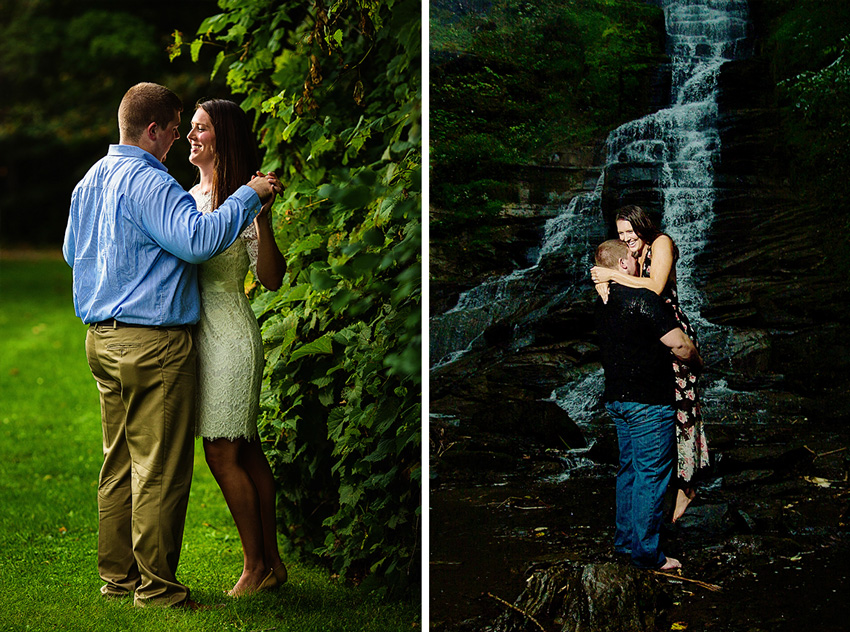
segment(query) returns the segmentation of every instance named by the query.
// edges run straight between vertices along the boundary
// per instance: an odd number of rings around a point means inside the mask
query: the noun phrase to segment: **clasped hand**
[[[612,280],[613,276],[613,271],[607,268],[602,267],[598,266],[593,266],[590,271],[592,280],[596,284],[602,283],[606,283]]]
[[[274,200],[275,196],[283,191],[283,187],[275,173],[271,172],[263,174],[259,169],[248,184],[257,192],[263,205],[260,214],[267,214]]]
[[[603,302],[607,304],[609,293],[609,282],[612,277],[609,269],[597,266],[591,267],[591,277],[594,283],[596,290]]]

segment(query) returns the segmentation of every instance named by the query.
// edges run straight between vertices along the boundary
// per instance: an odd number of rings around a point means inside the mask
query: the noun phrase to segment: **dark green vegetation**
[[[174,54],[187,46],[193,58],[207,49],[217,50],[212,73],[226,73],[228,86],[255,120],[265,153],[264,170],[276,170],[287,189],[275,209],[275,228],[290,268],[281,291],[261,293],[254,300],[268,354],[261,429],[280,488],[281,517],[293,547],[326,561],[335,572],[386,590],[402,593],[419,582],[421,477],[420,332],[420,210],[421,200],[420,95],[420,4],[415,0],[306,5],[300,1],[219,1],[223,12],[204,20],[193,43],[175,42]]]
[[[523,0],[501,0],[471,4],[450,0],[437,0],[431,3],[431,79],[430,120],[432,154],[430,179],[432,205],[452,212],[434,224],[432,235],[449,235],[457,223],[481,222],[486,216],[495,214],[508,199],[507,187],[518,164],[548,162],[550,155],[568,147],[592,142],[619,124],[643,114],[647,107],[650,73],[663,58],[663,15],[658,8],[633,0],[589,0],[528,2]]]
[[[846,157],[850,143],[850,3],[834,0],[773,0],[756,2],[757,8],[763,12],[768,31],[763,55],[769,59],[773,76],[778,85],[778,93],[788,145],[787,156],[794,184],[818,203],[835,208],[844,207],[850,192],[850,160]]]
[[[89,632],[173,632],[182,631],[229,632],[276,629],[303,632],[392,632],[415,629],[419,618],[418,605],[388,601],[342,582],[329,580],[326,568],[287,559],[290,581],[277,592],[232,601],[222,594],[235,583],[241,571],[242,553],[237,532],[217,485],[204,462],[200,445],[196,445],[196,465],[178,577],[191,588],[194,600],[223,607],[193,614],[166,609],[134,609],[129,600],[107,601],[100,596],[96,564],[97,522],[96,489],[101,460],[101,437],[97,388],[86,364],[83,345],[86,329],[73,314],[70,292],[71,272],[59,259],[8,261],[0,260],[0,421],[0,630],[11,631],[85,630]]]
[[[170,64],[166,50],[174,30],[194,30],[202,18],[216,10],[215,0],[158,0],[116,3],[110,0],[6,0],[0,4],[0,196],[0,246],[57,246],[61,243],[72,189],[92,164],[106,153],[108,144],[118,142],[117,107],[127,88],[140,81],[155,81],[171,87],[182,99],[189,113],[200,96],[229,96],[222,80],[211,84],[208,73],[185,60]],[[187,159],[188,149],[185,139],[188,122],[181,126],[182,137],[174,146],[166,163],[173,175],[188,189],[195,175]]]

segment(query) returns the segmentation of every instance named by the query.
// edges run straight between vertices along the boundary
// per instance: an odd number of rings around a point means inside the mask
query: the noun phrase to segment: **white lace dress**
[[[244,281],[249,268],[256,273],[258,246],[256,230],[252,222],[228,249],[199,266],[199,285],[201,300],[201,316],[196,330],[195,341],[198,354],[198,414],[196,434],[207,439],[226,438],[230,440],[256,437],[259,399],[264,363],[262,340],[258,323],[244,291]],[[197,185],[190,190],[202,212],[211,212],[211,196],[200,192]]]

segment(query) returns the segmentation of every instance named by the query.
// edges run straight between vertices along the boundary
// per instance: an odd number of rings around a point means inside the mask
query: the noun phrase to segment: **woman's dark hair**
[[[234,102],[222,99],[210,99],[198,102],[195,109],[202,108],[209,115],[215,134],[215,156],[211,208],[216,209],[237,189],[248,182],[260,167],[256,143],[247,114]]]
[[[616,216],[615,221],[624,220],[629,222],[637,236],[648,245],[651,245],[657,238],[665,233],[659,230],[645,210],[637,205],[627,205],[618,210]],[[678,249],[674,241],[673,243],[673,251],[674,259],[678,258]]]

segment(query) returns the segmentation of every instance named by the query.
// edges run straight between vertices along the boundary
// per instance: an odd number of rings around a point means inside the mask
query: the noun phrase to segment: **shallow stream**
[[[683,579],[665,579],[669,596],[656,629],[731,632],[834,632],[850,630],[850,515],[850,487],[847,480],[849,432],[842,424],[814,424],[800,417],[771,418],[727,410],[724,420],[708,424],[715,441],[716,472],[680,523],[666,532],[669,551],[684,562]],[[432,630],[485,631],[497,616],[522,593],[529,568],[567,559],[587,563],[613,559],[614,467],[603,465],[558,477],[561,468],[549,453],[536,455],[531,448],[516,456],[516,467],[502,473],[488,469],[449,471],[436,462],[437,477],[431,491],[430,617]],[[696,580],[718,587],[717,592],[687,580]]]

